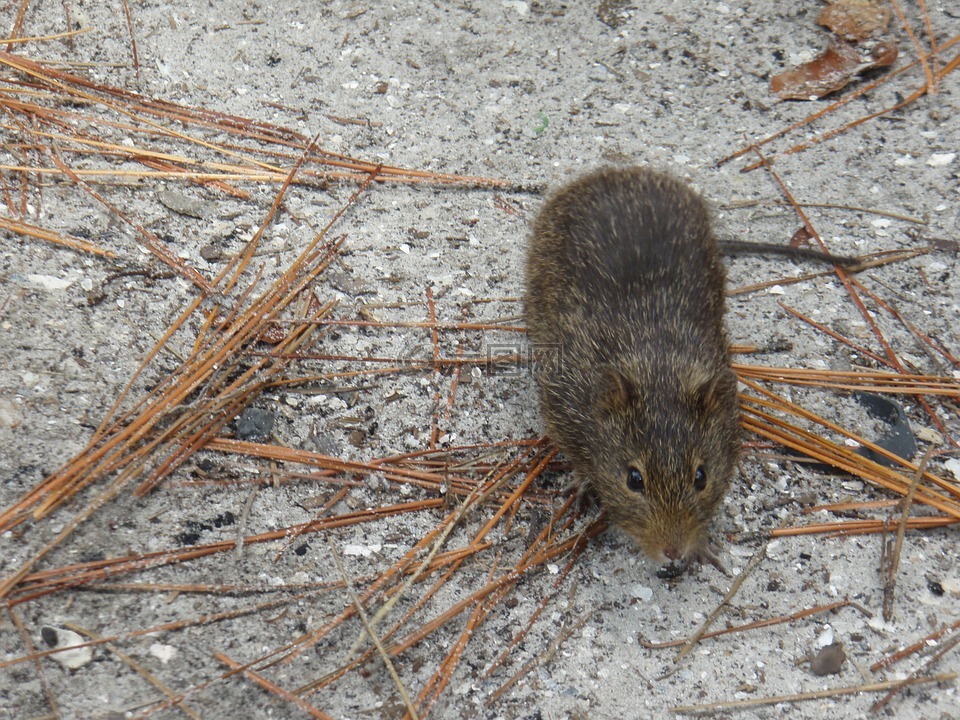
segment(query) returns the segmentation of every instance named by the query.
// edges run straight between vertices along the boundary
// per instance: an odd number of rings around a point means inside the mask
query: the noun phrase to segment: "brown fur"
[[[709,524],[728,489],[740,446],[735,377],[730,367],[723,321],[725,277],[704,200],[680,181],[644,168],[602,169],[566,185],[548,200],[535,222],[527,259],[525,308],[529,332],[538,351],[537,377],[547,432],[573,463],[579,488],[595,496],[612,521],[634,537],[644,551],[659,561],[709,557]],[[626,483],[631,467],[642,473],[643,491],[631,490]],[[706,486],[695,489],[698,467],[706,472]]]

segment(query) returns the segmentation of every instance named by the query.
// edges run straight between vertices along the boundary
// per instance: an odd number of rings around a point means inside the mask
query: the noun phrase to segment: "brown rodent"
[[[739,450],[739,410],[723,322],[725,277],[704,201],[682,182],[647,168],[601,169],[565,185],[548,200],[535,221],[527,258],[525,308],[528,329],[538,353],[537,376],[547,433],[573,462],[578,489],[594,496],[613,522],[635,538],[642,549],[659,562],[705,559],[718,564],[709,544],[709,525],[729,486]]]

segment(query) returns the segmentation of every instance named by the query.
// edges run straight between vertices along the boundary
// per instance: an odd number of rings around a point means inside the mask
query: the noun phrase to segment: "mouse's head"
[[[612,521],[633,537],[648,555],[657,561],[678,563],[693,559],[712,559],[709,547],[709,526],[728,489],[739,449],[739,418],[735,375],[724,361],[711,370],[707,363],[687,363],[680,365],[671,362],[671,373],[659,372],[657,378],[642,377],[637,371],[605,368],[601,371],[596,418],[598,435],[587,483]]]

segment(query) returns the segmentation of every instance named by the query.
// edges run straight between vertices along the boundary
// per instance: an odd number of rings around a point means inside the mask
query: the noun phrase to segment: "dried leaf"
[[[789,247],[797,248],[809,246],[812,236],[806,226],[801,226],[793,235],[789,243]]]
[[[867,70],[892,64],[897,56],[897,48],[893,43],[885,42],[876,44],[864,59],[857,48],[842,40],[829,47],[813,60],[798,67],[779,74],[771,78],[770,89],[782,99],[819,99],[846,86],[856,75]]]
[[[629,17],[628,0],[600,0],[597,10],[597,16],[599,20],[611,28],[616,29],[623,25]]]
[[[874,45],[871,51],[872,64],[872,68],[886,67],[893,64],[898,56],[898,49],[895,43],[891,41],[883,41]]]
[[[848,40],[856,41],[878,36],[887,30],[891,17],[891,10],[885,5],[881,6],[874,0],[836,0],[823,9],[817,19],[817,23],[828,28],[839,36]]]

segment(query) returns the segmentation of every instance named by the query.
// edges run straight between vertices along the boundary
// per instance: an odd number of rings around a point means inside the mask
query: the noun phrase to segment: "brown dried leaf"
[[[271,324],[257,337],[260,341],[270,345],[278,345],[286,339],[287,335],[287,330],[282,326],[275,324]]]
[[[854,75],[861,64],[859,53],[849,43],[843,42],[830,46],[814,59],[809,62],[779,74],[771,78],[771,90],[782,99],[809,99],[820,98],[845,86]]]
[[[878,36],[887,30],[891,17],[891,10],[885,5],[881,6],[874,0],[838,0],[831,3],[821,11],[817,19],[817,23],[828,28],[839,36],[848,40],[856,41]]]
[[[789,243],[789,247],[797,248],[810,245],[810,241],[812,236],[806,226],[801,226],[793,235]]]
[[[872,63],[871,68],[885,67],[893,64],[898,56],[898,49],[895,43],[891,41],[882,41],[873,46],[871,53]]]
[[[600,0],[597,10],[597,16],[599,20],[611,28],[615,29],[624,24],[629,17],[628,0]]]
[[[887,42],[877,43],[866,57],[862,58],[857,48],[843,41],[839,41],[825,50],[813,60],[798,67],[779,74],[771,78],[770,85],[772,91],[782,99],[819,99],[846,86],[856,75],[867,70],[892,64],[897,56],[897,48],[893,43]]]

